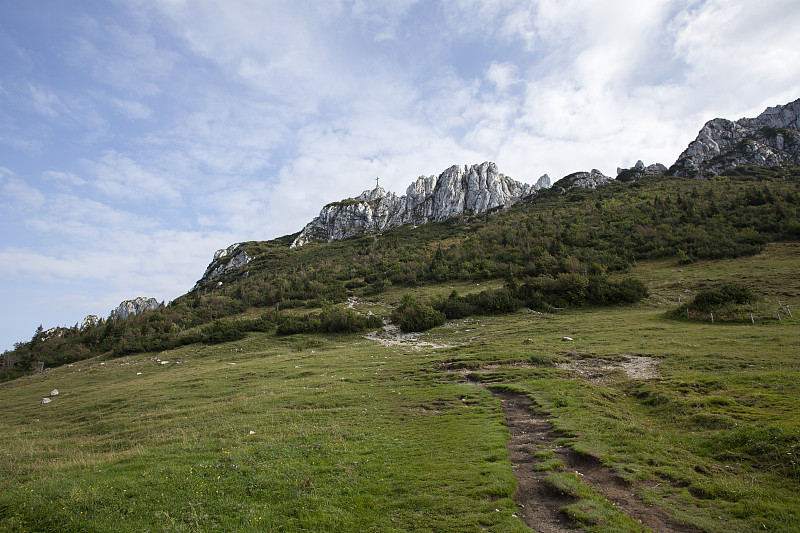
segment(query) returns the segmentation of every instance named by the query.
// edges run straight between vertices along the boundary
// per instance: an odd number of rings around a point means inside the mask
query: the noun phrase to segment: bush
[[[395,310],[392,316],[392,320],[399,325],[400,329],[404,332],[410,332],[423,331],[444,324],[446,318],[445,314],[432,308],[430,305],[423,304],[419,302],[410,293],[403,296],[400,304]]]
[[[709,312],[733,304],[743,304],[750,303],[755,299],[749,288],[735,284],[729,284],[716,289],[709,289],[702,291],[695,296],[694,301],[689,305],[694,309],[701,311]]]
[[[244,338],[247,334],[241,324],[237,322],[228,320],[218,320],[210,324],[201,328],[202,340],[209,343],[214,344],[235,341]]]
[[[317,333],[321,332],[338,333],[352,333],[359,332],[369,329],[377,329],[383,326],[381,317],[374,315],[364,316],[350,309],[335,308],[327,304],[320,314],[308,314],[301,316],[291,316],[282,318],[275,332],[279,335],[286,335],[302,333]]]

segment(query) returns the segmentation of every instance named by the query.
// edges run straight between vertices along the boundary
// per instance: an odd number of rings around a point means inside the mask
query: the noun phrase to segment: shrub
[[[399,325],[400,329],[404,332],[408,332],[423,331],[441,325],[445,322],[446,318],[445,314],[432,308],[430,305],[423,304],[419,302],[410,293],[403,296],[400,304],[395,310],[392,316],[392,320]]]
[[[749,288],[735,284],[729,284],[716,289],[709,289],[699,292],[690,306],[696,310],[708,312],[733,304],[743,304],[750,303],[755,299]]]
[[[242,339],[247,335],[240,323],[228,320],[218,320],[210,324],[201,328],[202,340],[209,343],[214,344],[229,342]]]

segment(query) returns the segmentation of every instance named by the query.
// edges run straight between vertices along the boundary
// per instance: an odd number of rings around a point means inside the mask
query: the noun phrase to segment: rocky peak
[[[478,165],[466,166],[453,166],[438,175],[422,176],[410,184],[402,197],[378,187],[365,191],[357,197],[326,205],[317,217],[307,225],[293,243],[292,248],[314,241],[330,241],[343,239],[363,232],[376,232],[407,224],[419,224],[464,215],[476,215],[497,208],[508,207],[535,193],[541,187],[549,184],[549,177],[544,174],[534,186],[513,180],[500,173],[494,163],[486,162]]]
[[[734,121],[718,118],[706,122],[696,138],[679,157],[669,170],[670,174],[688,177],[702,177],[704,173],[719,174],[740,165],[773,166],[800,164],[800,98],[788,104],[769,108],[754,118],[744,118]]]
[[[159,302],[154,298],[138,297],[132,300],[128,300],[121,302],[119,306],[110,313],[110,318],[123,319],[146,311],[153,310],[159,307]]]
[[[645,176],[658,175],[666,173],[668,169],[664,164],[657,163],[646,166],[641,159],[633,167],[629,169],[617,168],[617,175],[616,180],[623,182],[627,182],[634,181]]]
[[[79,327],[80,330],[82,331],[95,326],[99,325],[103,320],[96,315],[89,315],[84,318]]]
[[[559,180],[552,186],[552,190],[557,190],[562,194],[574,188],[594,189],[613,180],[595,168],[589,172],[577,172],[570,174]]]

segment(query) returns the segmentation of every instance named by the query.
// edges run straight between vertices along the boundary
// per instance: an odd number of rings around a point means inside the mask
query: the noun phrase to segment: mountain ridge
[[[485,162],[469,166],[452,166],[438,175],[422,176],[409,185],[404,196],[399,196],[380,187],[365,191],[357,197],[331,203],[323,207],[318,216],[305,226],[293,243],[292,247],[301,246],[311,241],[326,241],[339,240],[364,232],[375,232],[402,225],[440,221],[454,216],[479,214],[492,209],[510,206],[532,195],[536,190],[550,186],[550,178],[545,174],[533,186],[512,179],[500,173],[495,163]]]

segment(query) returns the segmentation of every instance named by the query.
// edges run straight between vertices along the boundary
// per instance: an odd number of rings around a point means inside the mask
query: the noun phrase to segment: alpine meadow
[[[329,205],[300,232],[269,241],[241,242],[218,252],[195,288],[173,301],[36,333],[3,354],[0,431],[0,527],[4,531],[186,531],[701,532],[800,531],[800,349],[800,214],[799,100],[749,119],[710,121],[672,167],[638,164],[609,178],[594,170],[526,186],[501,175],[492,163],[456,168],[416,181],[401,198],[380,188]]]

